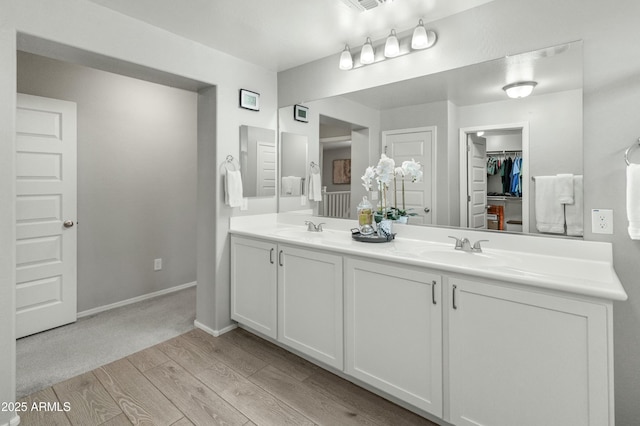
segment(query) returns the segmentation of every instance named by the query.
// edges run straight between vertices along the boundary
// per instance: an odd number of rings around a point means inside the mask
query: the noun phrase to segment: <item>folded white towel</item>
[[[557,192],[558,200],[560,204],[574,204],[574,180],[572,174],[557,174]]]
[[[225,177],[225,202],[228,206],[233,207],[238,207],[242,206],[243,200],[243,191],[241,174],[239,170],[227,170]]]
[[[573,184],[574,200],[573,204],[565,204],[565,216],[567,228],[567,236],[583,236],[584,232],[584,221],[583,217],[584,213],[583,211],[584,207],[583,200],[583,175],[575,175],[573,178]]]
[[[556,176],[537,176],[535,182],[535,205],[536,227],[539,232],[564,234],[564,206],[558,202],[557,191],[558,187],[557,182],[558,180]]]
[[[636,240],[640,239],[640,164],[631,164],[627,166],[627,182],[626,195],[627,215],[629,223],[628,228],[628,232],[631,238],[632,239]]]
[[[311,173],[309,180],[309,190],[308,192],[309,196],[309,200],[314,201],[322,201],[321,181],[321,177],[320,173]]]

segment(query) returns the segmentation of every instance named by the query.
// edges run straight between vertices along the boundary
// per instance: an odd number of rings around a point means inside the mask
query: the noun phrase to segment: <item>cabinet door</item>
[[[232,319],[272,338],[277,338],[277,246],[272,243],[232,236],[231,241],[231,315]]]
[[[497,426],[610,425],[608,359],[607,308],[603,305],[528,291],[450,278],[448,289],[449,298],[448,306],[449,332],[450,422],[458,426],[468,425]]]
[[[278,340],[291,347],[331,366],[339,369],[343,369],[343,295],[342,258],[336,255],[280,245],[278,256],[279,267],[278,278]]]
[[[402,267],[376,262],[345,259],[345,280],[346,370],[348,374],[437,416],[442,416],[442,326],[441,277],[419,268]]]

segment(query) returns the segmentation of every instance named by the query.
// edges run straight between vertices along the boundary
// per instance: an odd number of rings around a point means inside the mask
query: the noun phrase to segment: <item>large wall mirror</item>
[[[362,187],[360,178],[367,166],[376,164],[381,153],[385,153],[398,162],[413,158],[423,164],[424,180],[420,183],[406,182],[405,201],[408,208],[417,215],[410,217],[410,223],[443,226],[466,227],[538,234],[536,219],[536,196],[536,177],[562,174],[583,175],[582,123],[582,41],[577,41],[404,81],[304,103],[309,108],[307,124],[293,121],[293,107],[280,108],[280,130],[307,136],[308,160],[321,163],[325,175],[329,172],[327,148],[332,143],[342,143],[341,159],[346,159],[345,144],[350,145],[350,184],[341,186],[339,191],[327,184],[322,202],[310,204],[315,214],[354,218],[355,208],[365,194],[375,199],[375,193],[369,193]],[[533,80],[537,83],[530,97],[510,99],[502,88],[507,84]],[[515,185],[503,183],[500,168],[503,163],[518,166],[521,180]],[[332,192],[349,192],[349,207],[338,212],[328,208]],[[296,206],[280,202],[280,211],[295,210]],[[498,166],[497,173],[488,166],[495,161]]]

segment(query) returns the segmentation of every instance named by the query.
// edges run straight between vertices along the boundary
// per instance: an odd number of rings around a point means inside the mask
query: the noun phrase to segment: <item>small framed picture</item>
[[[307,107],[295,104],[297,105],[294,105],[294,119],[297,121],[308,123],[308,107]]]
[[[243,108],[256,111],[259,111],[259,104],[260,94],[258,93],[243,89],[240,89],[239,97],[240,107]]]

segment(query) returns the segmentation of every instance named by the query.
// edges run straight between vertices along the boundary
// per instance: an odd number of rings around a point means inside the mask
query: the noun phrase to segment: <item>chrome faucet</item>
[[[313,222],[309,221],[305,221],[305,223],[307,226],[307,231],[312,232],[323,232],[323,230],[322,225],[325,223],[320,223],[316,225]]]
[[[466,238],[459,239],[459,238],[452,236],[448,237],[456,240],[455,247],[456,250],[460,250],[466,252],[482,252],[481,242],[487,242],[490,240],[479,240],[475,242],[472,247],[470,240]]]

